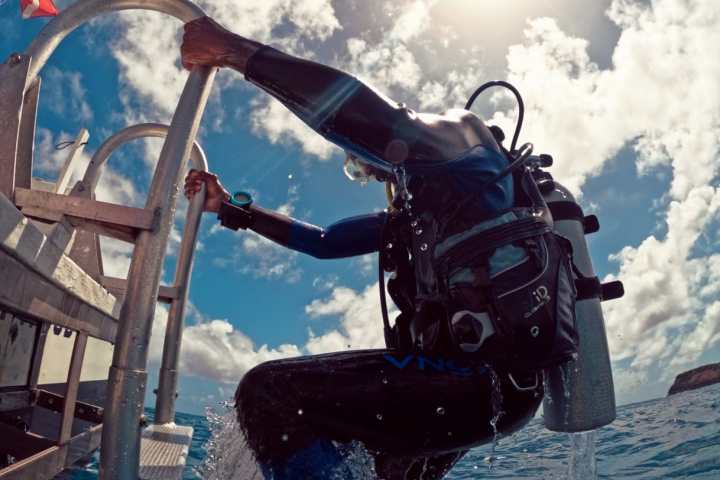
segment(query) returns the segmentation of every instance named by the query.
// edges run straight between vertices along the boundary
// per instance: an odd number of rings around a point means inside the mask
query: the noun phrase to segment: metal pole
[[[196,240],[202,214],[205,197],[205,187],[203,186],[201,192],[194,197],[189,206],[175,272],[174,287],[178,289],[179,296],[172,301],[169,311],[163,348],[162,364],[160,370],[154,423],[159,424],[174,422],[179,359],[182,337],[185,308],[189,291],[189,286],[193,263]]]

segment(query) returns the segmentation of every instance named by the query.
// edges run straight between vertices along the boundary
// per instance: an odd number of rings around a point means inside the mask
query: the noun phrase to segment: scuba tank
[[[595,215],[585,216],[571,193],[542,169],[553,165],[552,157],[548,155],[529,155],[526,162],[535,164],[532,175],[544,202],[550,210],[554,232],[571,242],[573,250],[573,267],[575,271],[577,295],[575,310],[576,329],[579,339],[578,352],[570,361],[545,369],[544,424],[550,431],[577,432],[595,429],[610,423],[617,417],[611,365],[602,309],[601,301],[622,297],[624,292],[622,283],[618,281],[601,284],[595,276],[585,236],[599,230],[599,223]],[[469,110],[477,96],[488,88],[498,86],[511,90],[518,103],[518,118],[510,149],[511,153],[515,151],[524,115],[524,104],[521,96],[515,87],[504,81],[491,81],[480,86],[470,97],[464,109]],[[504,135],[498,127],[489,127],[498,141],[502,142]]]
[[[553,217],[555,232],[569,240],[573,247],[573,261],[577,276],[576,327],[579,339],[577,356],[567,362],[545,370],[544,424],[550,431],[575,432],[595,429],[610,423],[616,418],[616,409],[613,380],[601,301],[622,297],[624,292],[620,281],[601,284],[595,276],[585,236],[598,230],[599,226],[596,216],[584,216],[581,208],[568,190],[550,177],[546,172],[542,172],[544,178],[538,184]]]

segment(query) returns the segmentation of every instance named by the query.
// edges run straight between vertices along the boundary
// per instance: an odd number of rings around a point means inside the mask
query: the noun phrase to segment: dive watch
[[[245,229],[252,225],[253,221],[253,216],[250,207],[253,203],[253,199],[250,193],[242,191],[238,191],[229,196],[228,200],[224,201],[221,205],[218,212],[218,218],[223,226],[236,231],[241,228]]]

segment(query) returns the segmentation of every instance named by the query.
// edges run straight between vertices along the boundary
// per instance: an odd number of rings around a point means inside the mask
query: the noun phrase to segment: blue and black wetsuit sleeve
[[[380,245],[382,231],[386,213],[382,212],[348,218],[337,222],[324,229],[254,205],[251,209],[253,222],[250,228],[265,237],[288,248],[322,259],[342,258],[356,256],[377,251]]]
[[[385,151],[392,140],[401,139],[429,160],[437,160],[439,152],[431,152],[432,148],[418,148],[424,142],[414,118],[414,113],[402,105],[394,102],[349,74],[321,64],[288,55],[270,47],[263,47],[251,56],[244,77],[277,99],[314,130],[336,145],[363,158],[373,160],[378,164],[390,166],[386,159]]]

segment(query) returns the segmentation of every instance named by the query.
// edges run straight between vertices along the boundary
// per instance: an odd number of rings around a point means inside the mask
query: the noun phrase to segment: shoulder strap
[[[390,211],[385,217],[380,238],[380,244],[378,252],[378,262],[380,303],[383,321],[385,342],[387,348],[394,348],[397,346],[395,337],[393,334],[393,330],[389,323],[386,296],[385,273],[385,252],[387,233],[392,213]]]

